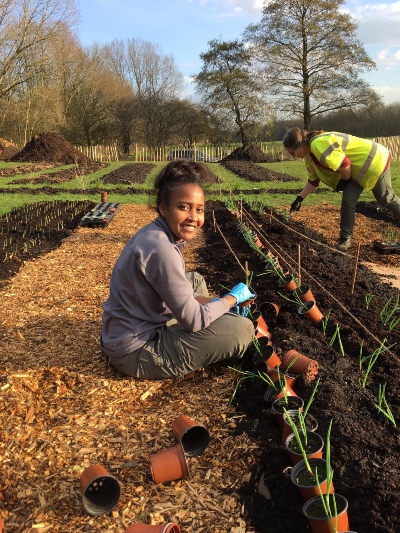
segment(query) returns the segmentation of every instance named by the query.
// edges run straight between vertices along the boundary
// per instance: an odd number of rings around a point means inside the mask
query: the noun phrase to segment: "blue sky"
[[[200,53],[207,51],[209,40],[220,37],[225,40],[239,38],[248,24],[260,21],[262,14],[263,0],[77,0],[80,16],[78,35],[84,47],[95,43],[106,43],[116,39],[139,38],[159,45],[164,53],[173,55],[179,69],[185,77],[185,94],[189,96],[194,93],[194,88],[190,81],[190,76],[201,69]],[[363,76],[383,97],[384,103],[400,102],[400,1],[377,2],[376,0],[348,0],[344,6],[345,10],[355,17],[359,23],[358,36],[370,56],[377,64],[378,69]]]

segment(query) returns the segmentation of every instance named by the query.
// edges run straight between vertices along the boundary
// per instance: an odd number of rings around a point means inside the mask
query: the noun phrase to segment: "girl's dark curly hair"
[[[155,188],[158,189],[156,205],[156,211],[160,214],[159,208],[161,204],[169,205],[172,191],[176,186],[187,184],[198,184],[202,189],[202,182],[209,182],[212,178],[211,173],[207,166],[198,162],[183,160],[176,160],[167,164],[162,170],[155,180]]]

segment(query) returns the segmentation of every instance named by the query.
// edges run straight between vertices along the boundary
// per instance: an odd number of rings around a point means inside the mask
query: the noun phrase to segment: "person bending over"
[[[295,127],[287,131],[282,144],[290,154],[298,158],[304,158],[308,174],[308,181],[305,186],[291,206],[291,211],[299,210],[302,202],[319,184],[320,180],[337,191],[343,191],[340,214],[340,237],[338,242],[335,246],[338,250],[345,251],[350,247],[355,223],[355,215],[356,205],[363,190],[371,190],[377,202],[391,211],[400,220],[400,200],[394,193],[392,188],[390,166],[390,158],[388,150],[382,145],[373,141],[343,133],[305,130]]]
[[[152,222],[141,229],[127,242],[112,271],[109,296],[103,306],[102,330],[100,342],[103,353],[110,358],[111,365],[122,373],[136,378],[157,380],[181,377],[200,368],[220,361],[235,360],[243,356],[254,335],[254,327],[252,321],[243,316],[229,312],[231,308],[251,299],[254,295],[245,284],[240,283],[222,298],[210,298],[204,279],[196,272],[186,273],[182,252],[185,244],[194,238],[204,223],[205,198],[201,183],[208,177],[210,172],[207,166],[196,162],[179,160],[168,163],[156,179],[155,186],[158,191],[156,209],[159,216]]]

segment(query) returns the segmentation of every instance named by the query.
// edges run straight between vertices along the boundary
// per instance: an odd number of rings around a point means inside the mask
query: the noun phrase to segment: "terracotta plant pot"
[[[297,412],[299,409],[303,410],[304,405],[304,401],[301,397],[297,396],[289,396],[286,398],[287,402],[285,402],[285,398],[278,398],[274,400],[271,406],[271,410],[275,415],[278,421],[279,425],[283,428],[283,420],[284,408],[288,411],[293,411]]]
[[[331,533],[335,531],[339,533],[351,533],[348,517],[348,500],[339,494],[332,494],[329,499],[335,498],[337,514],[333,517],[334,510],[334,506],[332,502],[330,506],[332,514],[332,524],[326,515],[322,501],[320,496],[313,497],[306,502],[303,507],[303,513],[308,520],[311,527],[312,533]]]
[[[269,367],[274,368],[282,363],[279,357],[276,353],[274,348],[267,337],[262,337],[258,339],[256,345],[254,342],[251,346],[250,352],[253,358],[254,365],[260,362],[265,362]]]
[[[106,203],[108,200],[108,195],[106,191],[101,191],[101,201],[102,203]]]
[[[200,424],[186,415],[180,415],[172,422],[172,427],[175,437],[182,445],[184,452],[187,456],[196,456],[201,454],[205,450],[209,443],[210,439],[210,435],[208,430],[205,426]]]
[[[279,279],[278,284],[280,288],[282,288],[287,291],[294,291],[298,286],[293,276],[294,275],[288,274],[290,275],[286,275],[283,279],[281,278]]]
[[[293,295],[295,299],[299,298],[302,302],[312,301],[316,301],[311,290],[309,286],[307,285],[302,285],[293,291]]]
[[[324,317],[323,315],[317,306],[315,301],[308,301],[299,307],[298,312],[300,315],[304,315],[308,317],[314,323],[320,323]]]
[[[306,429],[310,431],[315,432],[318,428],[318,422],[316,418],[308,412],[305,418]],[[285,443],[286,439],[289,435],[293,433],[292,429],[290,425],[286,419],[286,414],[284,413],[282,418],[283,418],[282,438],[282,442]],[[296,411],[287,411],[293,420],[295,424],[297,429],[299,429],[298,416],[298,410]]]
[[[268,325],[268,321],[275,319],[278,315],[280,310],[280,306],[275,303],[271,302],[262,302],[257,308],[257,309],[261,314]]]
[[[164,482],[189,477],[189,472],[184,452],[181,442],[175,446],[159,452],[150,457],[150,467],[153,480],[156,484]]]
[[[308,381],[313,381],[318,374],[318,361],[311,359],[304,355],[293,349],[286,352],[286,353],[281,366],[282,370],[285,371],[289,370],[290,373],[297,375],[303,374]]]
[[[326,462],[324,459],[310,459],[309,463],[314,475],[309,474],[305,463],[303,460],[294,465],[291,471],[290,477],[292,482],[299,490],[301,494],[306,501],[316,496],[320,496],[318,484],[316,478],[315,472],[318,471],[318,476],[320,488],[323,494],[327,494]],[[330,494],[334,492],[333,484],[331,484],[329,490]]]
[[[143,524],[131,524],[125,531],[125,533],[181,533],[181,529],[179,525],[175,523],[170,523],[166,524],[157,525]]]
[[[304,444],[303,438],[303,434],[300,430],[299,435],[303,443],[307,458],[309,459],[318,458],[322,458],[324,445],[324,440],[318,433],[310,431],[306,431],[307,435],[307,448]],[[303,456],[300,450],[295,437],[294,433],[291,433],[286,439],[284,444],[290,456],[292,464],[294,465],[303,460]]]
[[[277,399],[282,398],[286,396],[297,396],[294,390],[289,386],[279,382],[276,382],[273,387],[271,384],[267,389],[264,395],[264,400],[268,402],[272,402]]]
[[[261,312],[257,311],[255,311],[252,315],[253,324],[255,329],[255,334],[256,338],[264,337],[268,337],[268,340],[271,336],[271,333],[269,331],[268,326],[262,316]]]
[[[80,484],[82,496],[82,501],[84,509],[90,514],[95,516],[107,513],[113,509],[117,504],[121,496],[121,486],[118,480],[113,476],[111,476],[103,466],[99,464],[95,464],[85,469],[80,476]]]

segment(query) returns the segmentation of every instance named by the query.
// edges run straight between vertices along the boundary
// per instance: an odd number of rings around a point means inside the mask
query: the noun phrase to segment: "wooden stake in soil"
[[[249,275],[248,262],[246,259],[245,264],[245,271],[246,281],[246,285],[248,285]]]
[[[360,249],[360,243],[358,243],[358,247],[356,256],[354,272],[351,291],[352,296],[354,294],[354,290],[356,277],[358,265],[358,261]]]
[[[213,209],[212,213],[213,215],[213,219],[214,231],[216,231],[216,224],[215,213]]]
[[[298,282],[299,288],[301,285],[301,248],[299,244],[298,246]]]

